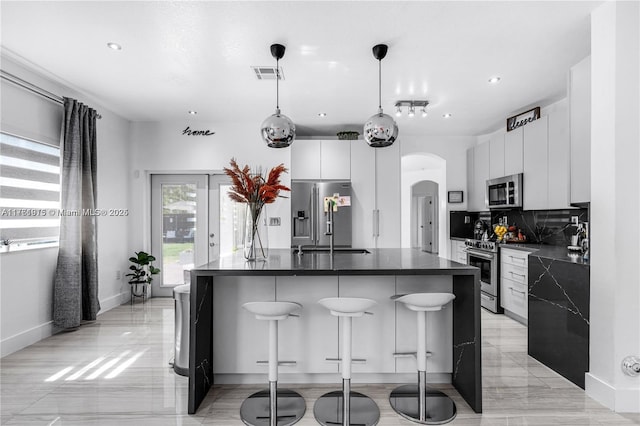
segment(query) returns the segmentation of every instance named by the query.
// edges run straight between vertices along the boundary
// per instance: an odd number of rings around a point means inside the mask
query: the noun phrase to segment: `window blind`
[[[60,194],[60,148],[0,132],[0,239],[15,242],[46,242],[57,241],[59,234]]]

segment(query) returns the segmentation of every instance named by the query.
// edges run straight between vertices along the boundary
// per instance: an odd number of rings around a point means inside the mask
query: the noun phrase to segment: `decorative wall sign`
[[[540,107],[536,107],[532,109],[515,116],[507,118],[507,131],[511,131],[517,128],[525,125],[540,118]]]
[[[462,203],[463,201],[463,191],[448,191],[448,203]]]
[[[182,135],[195,136],[210,136],[215,134],[216,133],[209,130],[192,130],[188,125],[185,130],[182,133]]]

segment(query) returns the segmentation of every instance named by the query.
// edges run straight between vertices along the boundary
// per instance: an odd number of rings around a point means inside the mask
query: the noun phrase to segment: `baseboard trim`
[[[49,321],[41,324],[4,339],[0,343],[0,358],[11,354],[51,336],[60,331],[53,325],[53,321]],[[100,301],[101,309],[98,316],[126,302],[125,297],[129,294],[123,292]]]
[[[4,357],[18,351],[39,341],[51,336],[54,328],[53,321],[48,321],[46,323],[36,326],[0,341],[0,357]]]
[[[278,378],[279,383],[284,384],[339,384],[341,381],[339,374],[333,373],[279,373]],[[417,373],[388,373],[384,374],[368,373],[353,373],[352,378],[353,387],[361,383],[366,384],[377,383],[412,383],[417,382]],[[214,383],[219,384],[263,384],[268,383],[267,374],[214,374]],[[427,376],[427,383],[451,383],[451,373],[429,373]]]
[[[616,396],[615,411],[619,413],[640,413],[640,388],[626,388],[616,390]]]
[[[108,311],[129,301],[129,292],[122,292],[107,298],[103,300],[100,300],[100,304],[101,308],[99,312],[98,311],[98,316]]]
[[[614,387],[590,373],[585,373],[585,391],[588,396],[611,410],[615,410],[616,392]]]

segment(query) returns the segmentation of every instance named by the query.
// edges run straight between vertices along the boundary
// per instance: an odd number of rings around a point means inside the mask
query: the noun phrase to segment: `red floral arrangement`
[[[232,186],[229,191],[229,196],[232,200],[243,203],[255,204],[258,214],[264,204],[273,203],[278,197],[287,198],[280,195],[280,191],[290,191],[290,188],[280,183],[281,174],[288,171],[283,164],[278,165],[270,170],[266,178],[262,174],[260,169],[252,173],[247,164],[241,170],[234,157],[230,161],[230,168],[224,168],[224,172],[232,179]]]

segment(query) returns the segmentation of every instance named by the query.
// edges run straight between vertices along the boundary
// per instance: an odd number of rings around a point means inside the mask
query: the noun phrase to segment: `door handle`
[[[373,210],[373,236],[377,238],[380,234],[379,233],[379,215],[380,211],[378,209],[374,209],[376,210]]]

